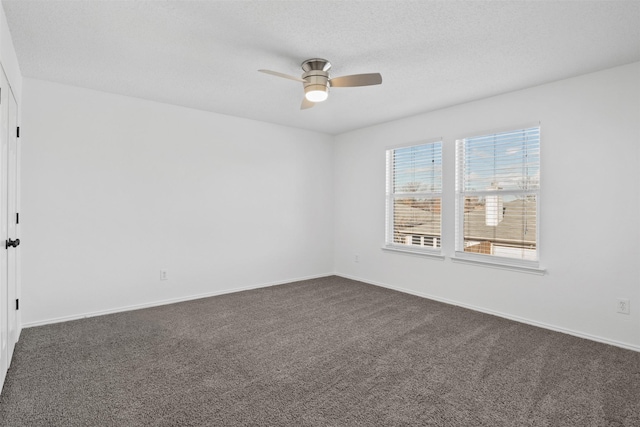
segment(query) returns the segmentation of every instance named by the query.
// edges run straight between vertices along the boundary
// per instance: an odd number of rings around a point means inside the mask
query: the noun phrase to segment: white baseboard
[[[385,288],[390,289],[420,297],[445,303],[511,320],[554,331],[618,347],[635,351],[640,352],[640,346],[610,339],[545,323],[484,308],[451,300],[448,299],[387,284],[340,273],[334,273],[338,276]]]
[[[171,304],[220,295],[261,288],[273,286],[300,281],[324,277],[333,276],[334,272],[325,274],[295,278],[280,281],[264,283],[238,288],[229,289],[169,299],[119,307],[115,308],[65,316],[32,322],[28,322],[21,325],[21,329],[81,319],[141,309]]]

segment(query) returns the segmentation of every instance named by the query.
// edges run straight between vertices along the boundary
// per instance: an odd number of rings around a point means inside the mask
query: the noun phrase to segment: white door
[[[9,365],[9,344],[8,315],[9,309],[8,296],[7,254],[2,243],[6,242],[8,229],[7,224],[7,207],[8,195],[6,190],[7,186],[6,179],[8,147],[8,82],[4,73],[0,71],[0,378],[2,385]]]
[[[17,246],[19,242],[17,235],[17,207],[18,187],[17,176],[18,161],[17,138],[17,105],[10,88],[5,73],[0,69],[0,386],[3,384],[18,336],[17,275]]]
[[[10,89],[8,95],[8,136],[7,179],[7,192],[8,196],[7,207],[8,242],[13,246],[6,246],[7,264],[8,308],[8,361],[10,362],[13,351],[18,338],[18,312],[17,287],[17,252],[20,241],[17,234],[17,136],[17,104]]]

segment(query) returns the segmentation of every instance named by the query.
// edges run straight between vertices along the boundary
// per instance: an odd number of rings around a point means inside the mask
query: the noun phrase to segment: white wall
[[[18,105],[20,107],[22,103],[21,101],[22,91],[22,77],[14,48],[12,38],[9,31],[5,13],[3,8],[0,4],[0,61],[10,84]]]
[[[330,214],[333,210],[333,148],[331,136],[316,133],[25,78],[22,147],[22,186],[23,320],[25,326],[140,305],[330,274],[333,270],[333,219]],[[159,281],[160,268],[168,269],[169,281]]]
[[[367,128],[337,136],[335,147],[335,269],[338,274],[431,297],[640,350],[640,204],[640,63],[636,63]],[[540,259],[548,274],[542,276],[462,264],[382,251],[385,219],[385,149],[394,145],[439,137],[444,137],[444,179],[445,193],[443,204],[444,252],[453,256],[454,208],[454,142],[456,138],[475,135],[484,131],[513,128],[539,121],[541,125],[541,180]],[[631,315],[616,314],[616,299],[622,297],[631,299]],[[359,254],[359,263],[354,262],[354,254]]]

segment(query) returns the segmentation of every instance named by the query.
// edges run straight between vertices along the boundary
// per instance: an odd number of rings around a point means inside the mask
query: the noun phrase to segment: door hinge
[[[17,130],[17,136],[19,139],[20,135],[20,128],[18,125]]]
[[[19,224],[19,213],[16,213],[16,224]]]
[[[16,310],[19,310],[19,299],[16,299]]]

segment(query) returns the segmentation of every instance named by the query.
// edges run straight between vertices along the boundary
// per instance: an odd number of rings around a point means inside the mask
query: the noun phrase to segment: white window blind
[[[442,141],[437,141],[418,145],[387,150],[387,189],[386,193],[387,221],[386,246],[391,247],[400,247],[439,251],[441,246],[442,155]]]
[[[538,232],[540,177],[540,127],[530,128],[462,139],[456,142],[456,251],[531,262],[538,262]]]

